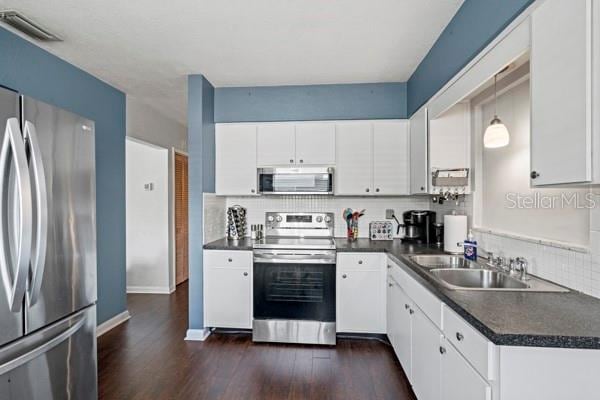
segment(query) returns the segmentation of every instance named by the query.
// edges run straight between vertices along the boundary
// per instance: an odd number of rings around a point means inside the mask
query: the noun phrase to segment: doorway
[[[181,153],[175,152],[175,177],[174,181],[175,201],[175,248],[176,258],[175,262],[176,266],[176,286],[188,280],[189,272],[189,268],[188,263],[189,259],[188,222],[188,159],[187,155]]]

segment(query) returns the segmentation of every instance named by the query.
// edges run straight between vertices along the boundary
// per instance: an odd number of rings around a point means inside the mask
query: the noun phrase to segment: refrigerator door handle
[[[9,118],[7,122],[4,137],[0,151],[0,272],[7,296],[9,305],[12,312],[21,312],[23,298],[26,288],[31,253],[32,231],[32,198],[30,178],[24,142],[17,118]],[[11,154],[15,169],[15,177],[20,201],[18,205],[18,221],[19,227],[15,240],[16,251],[11,251],[11,245],[9,237],[8,204]],[[10,267],[15,262],[16,271]]]
[[[82,313],[76,317],[76,322],[68,328],[61,330],[50,339],[42,338],[38,341],[42,342],[38,347],[33,344],[27,346],[22,350],[13,349],[15,355],[11,356],[9,360],[5,362],[0,362],[0,376],[17,368],[27,363],[45,353],[51,350],[75,334],[84,324],[86,322],[85,313]],[[10,346],[5,352],[11,352]]]
[[[35,224],[35,235],[31,260],[31,283],[29,293],[29,306],[33,306],[38,301],[44,272],[47,242],[48,220],[48,203],[45,172],[35,125],[26,120],[23,133],[25,142],[29,144],[30,163],[33,177],[33,184],[35,191],[35,213],[36,217]]]

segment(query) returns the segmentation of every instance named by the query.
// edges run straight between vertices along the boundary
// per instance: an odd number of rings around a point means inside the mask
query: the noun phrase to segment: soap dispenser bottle
[[[477,257],[477,241],[475,240],[471,230],[470,229],[467,238],[464,242],[464,257],[469,260],[476,261]]]

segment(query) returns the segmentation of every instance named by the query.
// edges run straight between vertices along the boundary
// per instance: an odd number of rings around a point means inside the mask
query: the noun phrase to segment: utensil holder
[[[351,241],[354,241],[358,239],[358,232],[359,234],[358,227],[358,221],[356,220],[352,220],[348,226],[347,233],[347,239]]]

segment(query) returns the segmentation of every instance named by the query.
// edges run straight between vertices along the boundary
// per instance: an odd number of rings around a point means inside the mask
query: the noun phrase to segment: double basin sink
[[[424,269],[432,277],[443,286],[455,290],[477,290],[550,292],[568,292],[568,289],[530,275],[523,279],[495,267],[468,260],[461,256],[453,255],[417,255],[409,258]]]

